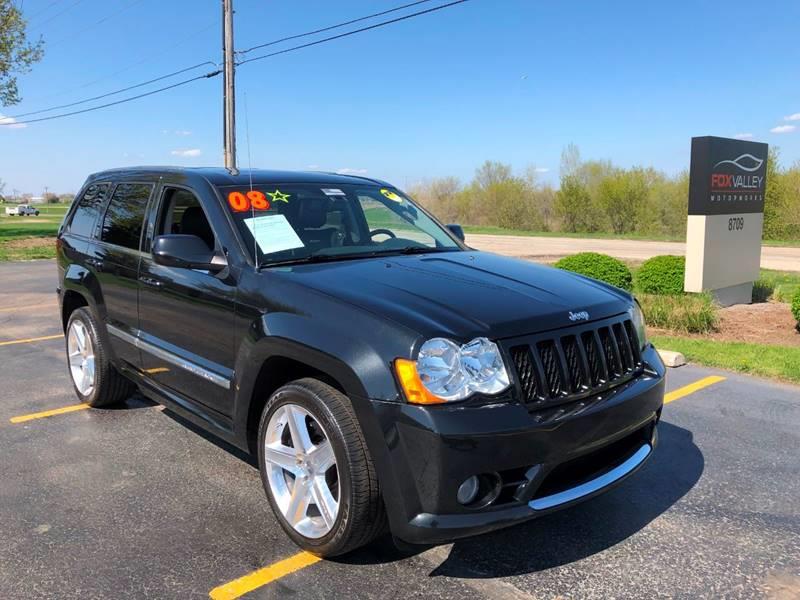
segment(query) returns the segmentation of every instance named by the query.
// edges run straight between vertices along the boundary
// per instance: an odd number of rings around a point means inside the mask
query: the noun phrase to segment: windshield
[[[254,184],[250,186],[220,186],[219,190],[249,251],[258,265],[265,266],[295,262],[312,262],[404,253],[456,251],[461,249],[448,233],[398,190],[369,185]]]

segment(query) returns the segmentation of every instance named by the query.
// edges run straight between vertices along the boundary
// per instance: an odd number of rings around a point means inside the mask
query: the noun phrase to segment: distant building
[[[45,198],[42,196],[34,196],[29,198],[29,200],[28,200],[30,204],[41,204],[45,203]]]

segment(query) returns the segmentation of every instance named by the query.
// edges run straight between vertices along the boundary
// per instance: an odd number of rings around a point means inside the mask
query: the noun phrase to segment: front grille
[[[623,383],[635,376],[642,368],[638,339],[630,319],[613,319],[599,324],[569,329],[511,346],[510,352],[524,401],[535,408],[586,396]]]

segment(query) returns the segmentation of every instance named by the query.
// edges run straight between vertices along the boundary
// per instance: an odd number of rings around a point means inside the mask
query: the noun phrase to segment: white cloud
[[[23,123],[17,123],[13,117],[7,117],[0,113],[0,127],[7,129],[20,129],[25,128],[28,126]]]
[[[183,137],[192,135],[192,131],[190,130],[176,130],[174,133],[179,136],[183,136]]]
[[[734,137],[738,139],[750,139],[754,137],[755,136],[751,133],[736,133]]]
[[[551,170],[549,168],[545,167],[537,167],[533,170],[537,173],[547,173]]]
[[[364,175],[368,173],[367,169],[343,168],[336,171],[337,174],[350,175]]]
[[[306,169],[311,170],[318,170],[320,169],[319,165],[313,164],[306,166]]]
[[[770,128],[770,132],[778,134],[786,133],[790,133],[796,129],[796,125],[780,125],[782,126],[777,126],[771,129]]]
[[[171,155],[175,156],[186,157],[197,157],[201,155],[201,150],[196,148],[190,149],[176,149],[171,151]]]
[[[800,121],[800,111],[799,113],[795,113],[784,117],[784,120],[789,121]]]

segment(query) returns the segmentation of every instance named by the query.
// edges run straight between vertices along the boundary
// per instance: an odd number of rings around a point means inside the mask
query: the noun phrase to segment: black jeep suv
[[[137,168],[101,172],[88,178],[58,233],[59,297],[70,373],[79,398],[95,407],[124,401],[135,389],[236,446],[257,455],[266,495],[281,525],[299,546],[319,555],[339,555],[366,543],[387,530],[406,543],[438,543],[514,524],[593,496],[634,472],[653,452],[663,399],[664,365],[646,338],[641,310],[630,294],[600,282],[547,267],[469,249],[459,226],[444,226],[392,185],[371,179],[330,174],[257,171],[234,174],[221,169]]]

